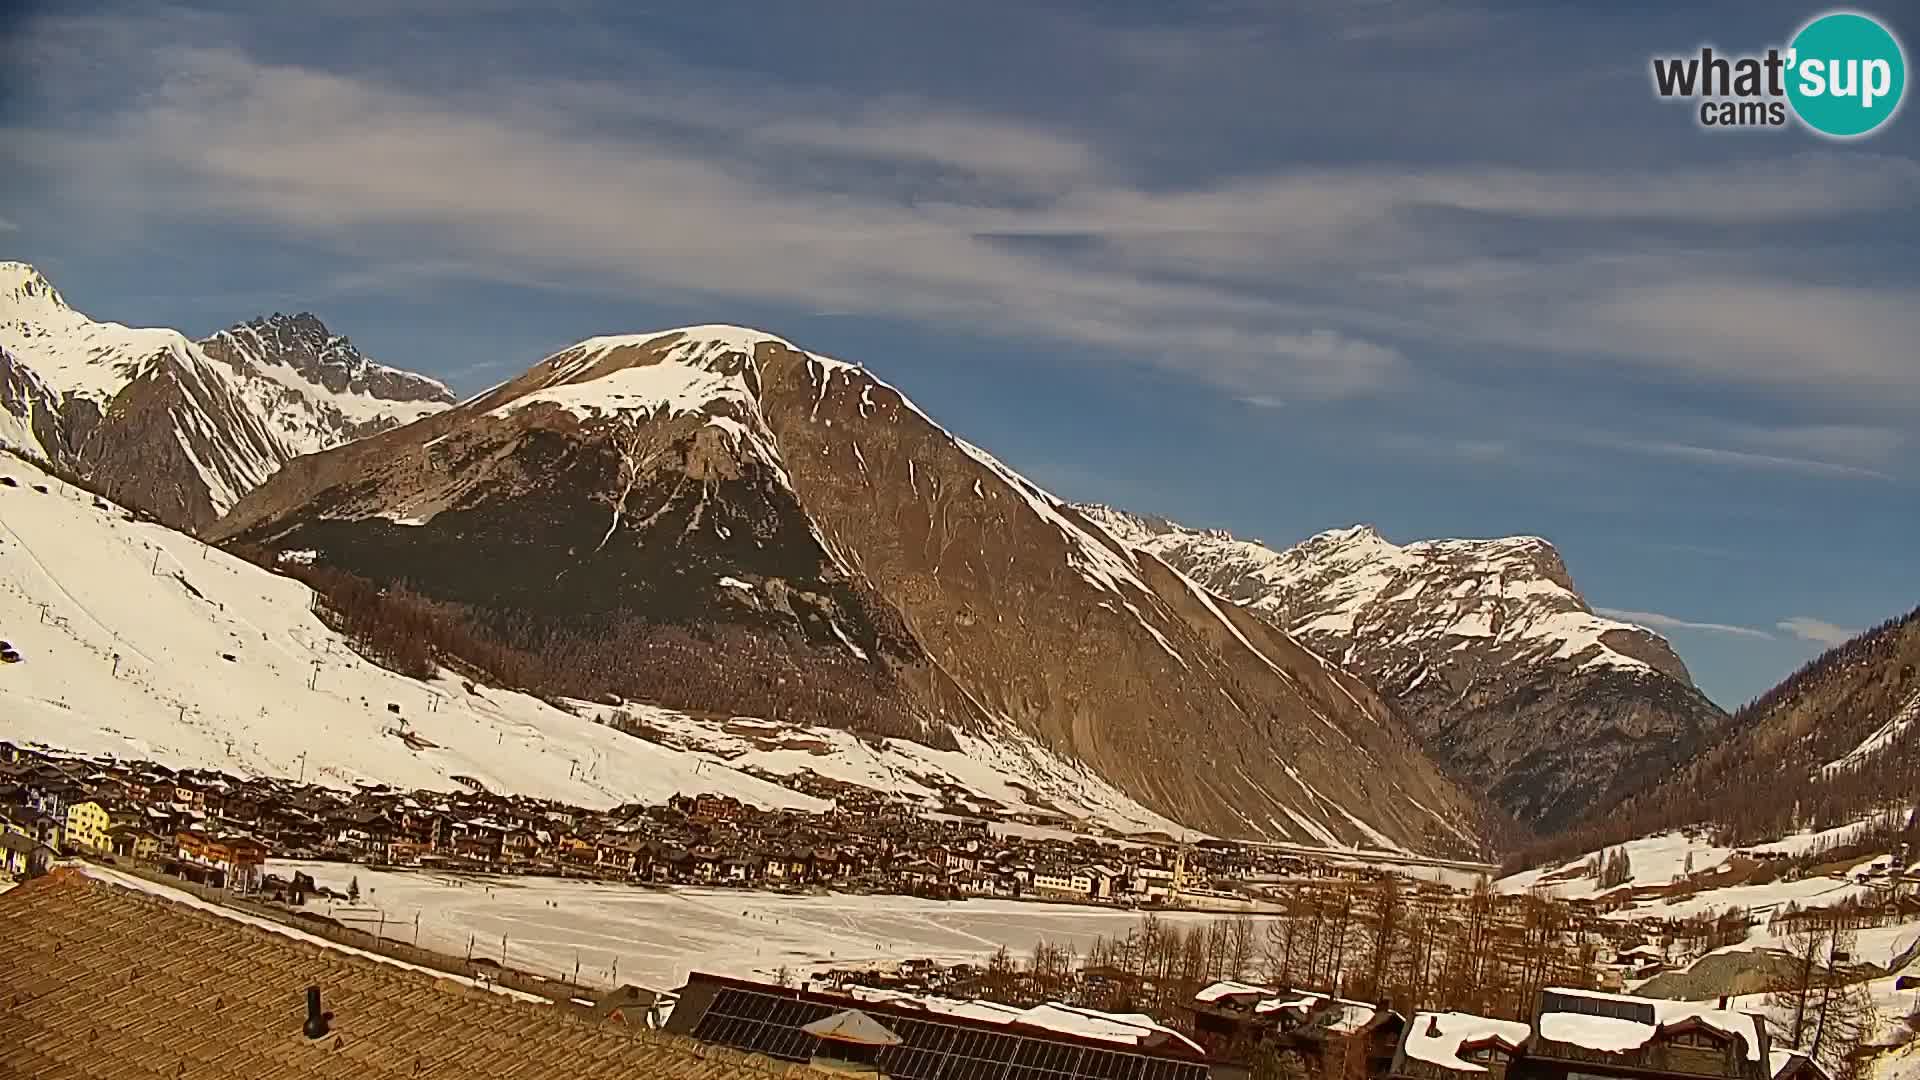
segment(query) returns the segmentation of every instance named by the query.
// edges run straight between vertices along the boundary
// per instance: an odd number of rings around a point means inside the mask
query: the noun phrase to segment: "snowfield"
[[[1633,871],[1627,881],[1614,889],[1601,890],[1595,877],[1570,876],[1601,852],[1588,853],[1560,863],[1514,874],[1495,883],[1496,890],[1505,893],[1524,893],[1541,886],[1556,897],[1569,900],[1594,898],[1610,891],[1668,885],[1686,875],[1690,857],[1692,874],[1701,875],[1724,866],[1739,851],[1796,855],[1840,843],[1862,826],[1856,823],[1822,831],[1807,831],[1776,841],[1738,849],[1712,845],[1703,838],[1691,838],[1677,831],[1640,838],[1606,851],[1625,849]],[[1785,890],[1778,900],[1795,899],[1807,904],[1806,890],[1793,890],[1791,886],[1809,884],[1799,881],[1760,888]],[[1678,917],[1693,912],[1663,908]],[[1716,906],[1723,908],[1734,901],[1721,899]],[[1817,902],[1833,903],[1838,897]]]
[[[364,929],[376,929],[384,912],[386,934],[411,943],[419,917],[419,945],[457,956],[465,956],[471,935],[473,955],[499,960],[504,933],[509,966],[571,978],[577,958],[582,982],[599,986],[617,980],[665,990],[680,986],[692,969],[746,977],[773,975],[782,965],[799,974],[817,967],[891,964],[910,958],[981,962],[1003,945],[1020,955],[1040,940],[1073,944],[1082,955],[1098,936],[1124,936],[1140,916],[1120,909],[986,899],[946,902],[909,897],[841,894],[794,896],[712,888],[675,887],[671,890],[536,877],[465,878],[427,872],[382,872],[348,864],[271,861],[268,870],[282,876],[304,871],[320,884],[342,892],[357,877],[362,895],[360,904],[313,902],[310,909]],[[1199,913],[1159,913],[1162,920],[1186,924],[1218,917]]]
[[[699,719],[642,705],[624,707],[663,738],[652,742],[594,722],[605,709],[581,704],[565,710],[533,697],[443,676],[425,681],[403,677],[363,660],[310,610],[310,590],[167,528],[130,520],[120,508],[52,478],[24,460],[0,455],[0,532],[0,637],[22,651],[24,662],[0,667],[0,737],[82,752],[306,779],[341,787],[370,780],[407,788],[458,789],[467,777],[490,788],[599,808],[632,801],[661,802],[677,792],[716,791],[762,807],[821,811],[831,804],[742,771],[749,766],[780,776],[804,770],[938,804],[950,788],[977,805],[1056,810],[1128,831],[1179,830],[1092,775],[1032,744],[972,745],[952,753],[894,739],[877,748],[835,729],[775,726],[749,719]]]

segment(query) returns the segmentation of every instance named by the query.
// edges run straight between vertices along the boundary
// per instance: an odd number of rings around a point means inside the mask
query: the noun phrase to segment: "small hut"
[[[880,1053],[888,1047],[900,1045],[903,1039],[863,1012],[849,1008],[803,1026],[802,1030],[820,1040],[810,1062],[813,1067],[827,1071],[881,1077],[878,1061]]]

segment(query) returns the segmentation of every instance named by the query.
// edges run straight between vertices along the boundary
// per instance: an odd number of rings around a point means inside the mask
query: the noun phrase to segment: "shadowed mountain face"
[[[1663,638],[1641,627],[1596,616],[1581,597],[1557,551],[1540,537],[1430,541],[1396,546],[1367,525],[1323,533],[1284,551],[1159,519],[1093,506],[1082,508],[1135,548],[1153,554],[1367,680],[1403,713],[1429,756],[1527,826],[1548,833],[1645,787],[1679,764],[1725,725],[1726,716],[1693,686],[1685,666]]]
[[[240,542],[314,553],[315,564],[410,588],[490,619],[521,642],[563,642],[607,658],[598,671],[608,689],[658,687],[658,675],[623,663],[667,640],[713,645],[682,649],[684,706],[724,710],[741,695],[845,703],[821,721],[939,744],[957,730],[1028,740],[1086,765],[1152,809],[1209,832],[1297,841],[1473,850],[1478,808],[1421,755],[1397,715],[1365,686],[1253,614],[1212,595],[1153,555],[1136,550],[932,420],[866,371],[737,327],[700,328],[581,342],[473,401],[394,430],[292,462],[238,504],[216,534]]]

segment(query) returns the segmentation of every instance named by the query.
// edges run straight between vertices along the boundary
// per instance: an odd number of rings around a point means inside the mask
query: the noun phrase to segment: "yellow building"
[[[66,842],[71,846],[91,851],[102,851],[108,848],[108,830],[110,826],[110,816],[104,807],[93,801],[85,801],[68,806],[65,825]]]

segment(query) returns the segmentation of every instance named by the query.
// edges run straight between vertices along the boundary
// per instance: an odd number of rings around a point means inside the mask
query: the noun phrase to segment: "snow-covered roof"
[[[1454,1012],[1418,1012],[1410,1021],[1403,1045],[1404,1052],[1411,1058],[1461,1072],[1486,1072],[1485,1067],[1461,1058],[1460,1052],[1469,1045],[1496,1041],[1510,1049],[1519,1049],[1528,1039],[1533,1031],[1528,1024]]]
[[[1276,993],[1273,989],[1252,985],[1232,980],[1222,980],[1204,988],[1195,995],[1195,1001],[1208,1003],[1231,997],[1249,996],[1268,997]]]
[[[1558,1010],[1543,1010],[1539,1021],[1541,1038],[1605,1052],[1622,1052],[1642,1047],[1664,1029],[1695,1022],[1741,1040],[1747,1060],[1761,1061],[1761,1018],[1753,1014],[1698,1003],[1637,997],[1586,990],[1552,988],[1546,994],[1647,1006],[1653,1019],[1651,1024],[1624,1018]]]
[[[1178,1041],[1186,1050],[1203,1054],[1200,1046],[1184,1035],[1141,1013],[1108,1013],[1051,1002],[1023,1010],[991,1001],[967,1001],[874,988],[852,987],[845,991],[855,999],[916,1007],[941,1015],[1005,1025],[1016,1024],[1104,1041],[1139,1046],[1161,1041],[1162,1037]]]
[[[1775,1049],[1770,1051],[1768,1072],[1770,1077],[1778,1077],[1792,1065],[1795,1059],[1805,1057],[1801,1053],[1792,1049]]]
[[[1374,1020],[1380,1011],[1373,1006],[1343,1001],[1338,1003],[1337,1012],[1326,1025],[1329,1030],[1339,1034],[1352,1034],[1359,1031]]]

